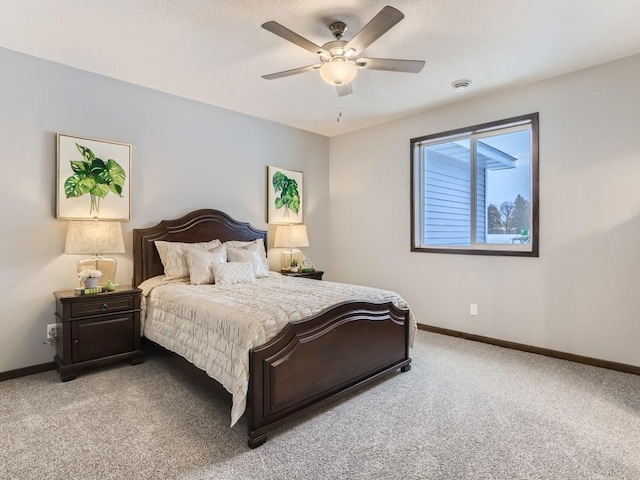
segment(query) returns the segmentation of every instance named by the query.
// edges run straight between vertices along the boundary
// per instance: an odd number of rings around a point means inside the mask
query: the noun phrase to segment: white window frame
[[[539,257],[539,166],[538,113],[525,115],[441,133],[411,139],[411,251],[420,252],[465,254]],[[531,186],[531,239],[529,244],[497,244],[477,243],[477,175],[476,152],[477,139],[501,133],[507,133],[529,129],[531,133]],[[424,202],[424,173],[423,148],[466,138],[470,139],[470,155],[471,159],[470,178],[470,222],[471,244],[466,246],[432,245],[423,244],[424,220],[423,210]]]

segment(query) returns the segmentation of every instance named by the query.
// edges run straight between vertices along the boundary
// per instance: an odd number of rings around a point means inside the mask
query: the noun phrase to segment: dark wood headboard
[[[133,285],[137,286],[144,280],[164,273],[164,269],[154,243],[157,240],[194,243],[218,239],[222,242],[231,240],[250,241],[260,238],[264,239],[265,249],[267,248],[267,232],[253,228],[249,223],[238,222],[225,213],[214,209],[200,209],[187,214],[179,219],[171,220],[164,220],[155,226],[149,228],[133,230]]]

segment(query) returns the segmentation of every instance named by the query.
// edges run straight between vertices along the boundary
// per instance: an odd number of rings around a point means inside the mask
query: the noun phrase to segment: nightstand
[[[140,344],[140,312],[141,290],[127,286],[118,286],[115,291],[88,295],[75,295],[73,291],[55,291],[57,332],[55,361],[62,381],[75,380],[77,371],[85,368],[103,365],[121,360],[130,359],[131,365],[143,362]]]
[[[299,272],[281,271],[281,274],[284,275],[293,277],[306,278],[318,280],[322,280],[322,277],[325,271],[319,271],[317,270],[313,272]]]

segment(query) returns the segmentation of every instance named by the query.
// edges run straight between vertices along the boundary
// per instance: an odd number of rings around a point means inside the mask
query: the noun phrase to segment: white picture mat
[[[271,224],[299,224],[303,223],[304,200],[303,183],[303,172],[290,170],[269,166],[268,169],[268,183],[267,187],[268,191],[268,216],[267,221]],[[277,209],[275,205],[275,199],[281,194],[275,190],[273,183],[273,177],[278,171],[287,177],[296,181],[298,186],[298,191],[300,199],[299,209],[297,214],[291,210],[283,208]]]
[[[104,220],[130,220],[131,204],[131,166],[132,146],[128,144],[62,134],[57,134],[57,201],[56,218],[69,220],[100,218]],[[126,178],[121,197],[112,192],[100,199],[99,212],[90,213],[90,195],[86,194],[79,197],[66,198],[64,185],[67,179],[74,174],[70,161],[84,161],[83,156],[77,148],[76,143],[91,150],[95,156],[106,162],[110,159],[115,160],[125,172]]]

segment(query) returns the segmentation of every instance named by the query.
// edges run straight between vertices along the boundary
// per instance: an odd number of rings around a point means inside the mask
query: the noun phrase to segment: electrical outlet
[[[54,345],[57,337],[57,324],[48,324],[46,328],[46,342],[43,343]]]
[[[470,315],[475,316],[479,315],[478,314],[478,308],[477,304],[470,304]]]

